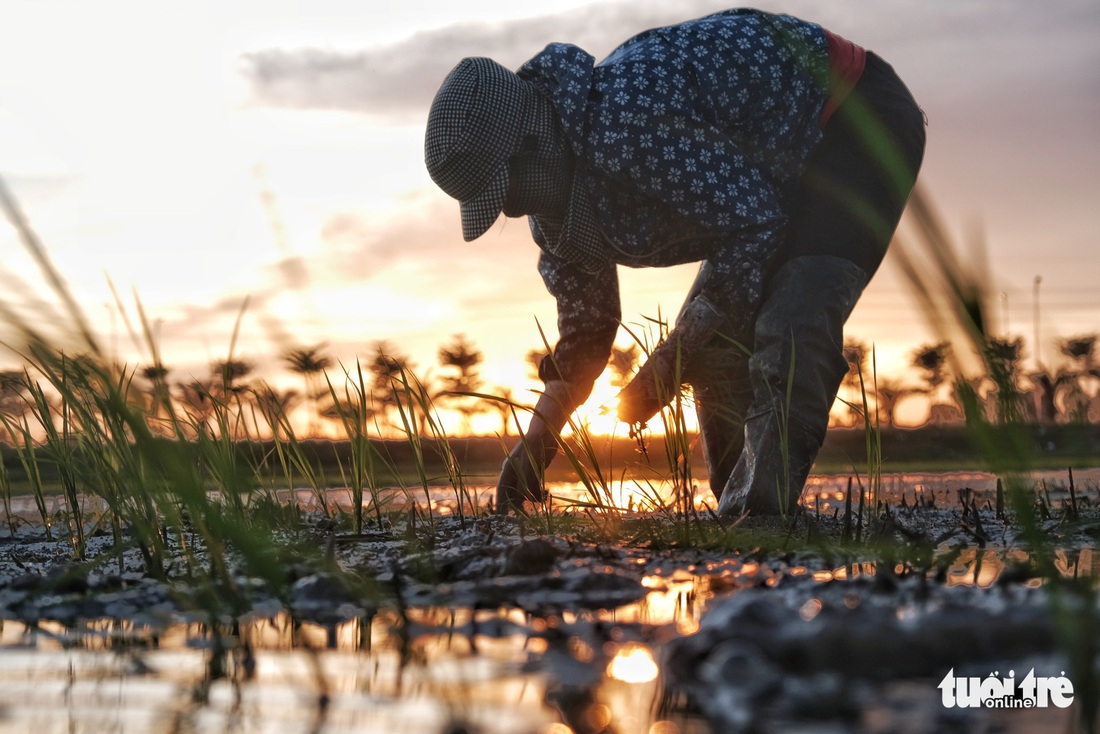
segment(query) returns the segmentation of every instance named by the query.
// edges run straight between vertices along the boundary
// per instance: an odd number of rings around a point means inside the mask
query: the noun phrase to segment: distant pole
[[[1034,338],[1035,340],[1034,349],[1036,369],[1041,370],[1040,327],[1040,305],[1039,298],[1040,286],[1042,279],[1041,275],[1036,275],[1034,281],[1033,305],[1034,309],[1033,315],[1034,325]]]
[[[999,295],[1002,309],[1002,332],[1005,338],[1007,338],[1008,332],[1008,297],[1006,292],[1002,291]]]

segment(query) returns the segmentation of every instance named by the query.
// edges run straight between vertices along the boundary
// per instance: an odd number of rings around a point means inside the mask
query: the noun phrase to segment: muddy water
[[[970,489],[981,506],[995,502],[997,477],[991,473],[978,471],[926,473],[885,473],[874,486],[866,478],[855,475],[812,475],[807,482],[801,503],[810,510],[829,513],[843,509],[850,491],[856,507],[861,489],[867,502],[874,497],[889,504],[930,502],[942,507],[958,504],[958,491]],[[609,481],[605,487],[590,487],[578,482],[554,482],[548,488],[558,506],[566,507],[575,502],[597,502],[603,505],[646,511],[673,504],[675,489],[671,483],[633,478]],[[470,486],[460,498],[450,486],[434,486],[384,490],[379,496],[385,507],[392,509],[411,501],[446,514],[453,512],[459,501],[466,507],[473,503],[484,508],[495,493],[490,486]],[[1069,498],[1069,474],[1067,470],[1032,472],[1027,482],[1059,503]],[[1075,492],[1087,502],[1100,505],[1100,468],[1073,470]],[[33,496],[19,496],[10,500],[12,514],[31,521],[40,519],[40,511]],[[300,488],[293,491],[279,491],[274,494],[288,502],[292,495],[303,508],[321,509],[317,491]],[[700,479],[691,483],[693,500],[697,508],[715,507],[716,503],[706,480]],[[325,502],[348,511],[352,505],[352,493],[345,489],[330,489],[326,493]],[[55,515],[67,511],[65,499],[59,495],[43,497],[48,514]],[[85,511],[102,511],[106,506],[94,498],[83,498]]]
[[[386,734],[471,731],[506,734],[564,734],[613,730],[622,734],[701,734],[710,730],[699,720],[682,714],[665,718],[658,712],[658,668],[651,645],[634,638],[639,630],[671,629],[694,632],[705,593],[698,579],[686,573],[674,577],[646,579],[654,589],[640,602],[611,612],[536,618],[518,612],[429,609],[409,612],[410,639],[400,639],[393,633],[404,626],[393,612],[331,626],[293,624],[282,614],[245,623],[226,654],[224,676],[211,677],[212,637],[202,625],[177,625],[161,630],[110,622],[93,623],[76,631],[45,622],[36,628],[6,621],[0,633],[0,732],[47,734],[55,732],[360,732]],[[609,631],[599,646],[588,632],[597,624]],[[552,628],[572,634],[559,640]]]
[[[281,613],[246,620],[236,637],[220,640],[198,623],[155,628],[116,622],[92,622],[76,630],[45,622],[33,629],[14,621],[0,622],[0,732],[46,734],[57,732],[325,732],[569,734],[612,732],[619,734],[704,734],[711,731],[702,719],[663,699],[658,680],[664,641],[697,631],[709,603],[742,587],[771,583],[771,569],[748,560],[713,560],[653,571],[641,581],[648,591],[638,602],[603,611],[564,612],[542,617],[518,611],[428,608],[409,610],[404,620],[391,611],[330,626],[292,623]],[[979,505],[994,501],[996,478],[984,473],[885,475],[878,496],[890,503],[957,505],[959,490],[974,491]],[[947,585],[988,587],[1020,557],[1017,549],[994,547],[964,549],[947,572]],[[849,477],[813,477],[803,504],[824,515],[845,507]],[[866,562],[831,566],[790,563],[782,573],[821,582],[874,576],[879,568]],[[628,481],[611,486],[607,500],[641,510],[669,500],[669,488]],[[1092,550],[1086,548],[1058,555],[1059,568],[1066,576],[1094,576]],[[1095,503],[1099,500],[1100,469],[1074,473],[1077,497]],[[1036,484],[1060,502],[1067,494],[1067,473],[1051,472],[1035,476]],[[560,484],[551,489],[560,504],[591,498],[583,486]],[[454,507],[453,491],[431,488],[428,501],[443,515]],[[24,507],[15,502],[12,510],[32,519],[38,511],[29,497]],[[714,502],[704,485],[695,489],[699,507]],[[318,498],[301,489],[296,499],[308,508]],[[330,499],[346,504],[348,492],[332,491]],[[484,503],[490,488],[481,488],[474,493]]]
[[[363,646],[358,621],[330,630],[306,627],[292,635],[284,619],[251,623],[243,632],[246,637],[263,638],[247,663],[239,654],[232,656],[225,679],[211,681],[208,671],[210,639],[201,629],[171,628],[153,643],[148,635],[131,629],[120,639],[97,638],[90,633],[54,638],[48,628],[35,634],[17,625],[6,625],[3,637],[5,649],[0,661],[0,700],[4,701],[0,732],[204,731],[341,732],[442,732],[450,721],[462,719],[493,725],[485,731],[515,732],[536,731],[550,718],[539,706],[539,682],[532,676],[512,670],[522,658],[522,638],[480,642],[480,655],[471,655],[468,645],[440,638],[420,642],[419,654],[435,662],[430,666],[402,662],[401,655],[375,639],[371,650]],[[386,637],[386,619],[369,624],[371,637]],[[255,668],[248,677],[240,669],[247,665]]]
[[[91,622],[76,630],[45,622],[34,628],[8,621],[0,627],[0,732],[15,734],[127,732],[282,732],[397,734],[480,732],[484,734],[707,734],[713,731],[702,718],[662,700],[658,676],[663,641],[697,632],[708,603],[742,587],[772,585],[773,570],[758,563],[724,560],[644,576],[642,583],[650,591],[638,602],[607,611],[575,612],[542,617],[515,610],[411,609],[404,620],[392,611],[333,625],[293,624],[284,613],[247,619],[219,656],[215,637],[202,624],[179,624],[159,629],[114,621]],[[988,586],[1008,559],[996,553],[963,553],[952,570],[950,584]],[[823,582],[875,576],[874,564],[857,563],[828,568],[794,565],[783,570],[785,577]],[[1091,550],[1059,558],[1064,573],[1091,572]],[[212,676],[211,659],[225,657],[222,673]]]

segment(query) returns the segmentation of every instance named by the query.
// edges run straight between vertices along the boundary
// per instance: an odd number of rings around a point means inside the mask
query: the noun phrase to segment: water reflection
[[[850,495],[854,512],[858,507],[861,489],[865,503],[871,507],[877,499],[892,505],[958,506],[960,491],[968,491],[978,507],[994,507],[998,477],[990,472],[958,471],[922,473],[884,473],[876,487],[865,486],[856,474],[810,475],[801,503],[810,511],[826,515],[844,511]],[[689,488],[676,483],[639,477],[625,477],[606,481],[603,485],[591,485],[577,481],[548,483],[548,491],[562,510],[585,502],[609,511],[648,512],[665,508],[682,507],[683,495],[687,491],[695,508],[701,511],[715,507],[716,503],[705,479],[693,479]],[[400,510],[412,502],[438,516],[456,514],[458,505],[455,489],[447,484],[410,490],[396,488],[380,490],[377,501],[389,510]],[[315,489],[299,488],[271,492],[282,502],[294,501],[303,509],[321,511],[324,506],[350,512],[354,495],[346,488],[324,489],[324,502]],[[1066,471],[1032,471],[1028,481],[1053,507],[1065,503],[1070,498]],[[1078,499],[1088,504],[1100,485],[1100,468],[1074,470]],[[32,521],[40,520],[40,510],[36,498],[28,496],[10,497],[11,517]],[[495,494],[495,487],[487,485],[463,487],[461,506],[468,512],[471,503],[479,507],[487,507]],[[45,511],[51,516],[66,513],[67,501],[63,496],[41,497]],[[96,497],[82,498],[85,513],[106,511],[106,503]]]
[[[611,679],[631,683],[645,683],[656,680],[659,670],[651,652],[646,646],[631,644],[622,647],[616,652],[607,668],[607,676]]]
[[[114,620],[93,620],[71,629],[46,621],[32,628],[9,621],[0,626],[0,732],[139,731],[211,731],[394,732],[504,732],[518,734],[706,734],[708,727],[661,691],[657,650],[670,636],[695,632],[709,600],[749,585],[776,585],[785,575],[821,583],[907,571],[903,565],[864,562],[827,567],[796,565],[777,570],[762,563],[725,559],[651,573],[642,579],[648,593],[639,602],[610,610],[570,611],[542,617],[514,609],[426,608],[384,612],[335,624],[304,623],[283,614],[245,619],[231,636],[196,622],[161,628]],[[1022,550],[961,549],[946,572],[946,584],[988,586],[1029,563]],[[1093,577],[1092,549],[1059,552],[1055,565],[1066,577]],[[811,621],[822,611],[821,601],[811,596],[797,610],[802,620]],[[212,677],[211,662],[218,649],[225,651],[224,669]]]
[[[970,548],[955,549],[946,558],[946,565],[939,569],[947,586],[972,586],[987,588],[999,583],[1016,582],[1031,587],[1040,587],[1044,582],[1031,562],[1030,553],[1018,548]],[[785,575],[793,577],[809,576],[816,582],[825,582],[874,577],[886,571],[894,576],[900,577],[922,572],[905,564],[880,561],[854,563],[832,568],[811,569],[804,566],[795,566],[785,570]],[[1054,568],[1066,579],[1095,579],[1092,548],[1062,549],[1054,553]],[[927,572],[935,573],[937,568]]]
[[[287,624],[261,624],[265,631],[251,630],[254,638],[271,633],[276,645],[257,651],[255,671],[247,678],[232,670],[222,679],[208,682],[210,654],[203,640],[180,628],[170,630],[159,645],[138,651],[119,649],[117,655],[103,655],[94,641],[91,648],[80,647],[77,640],[7,623],[3,633],[4,652],[0,664],[0,731],[22,732],[99,731],[174,731],[184,724],[187,730],[217,731],[255,730],[292,731],[439,732],[451,721],[484,719],[480,730],[506,732],[536,731],[551,719],[541,709],[537,680],[505,665],[503,655],[496,652],[474,656],[455,646],[445,658],[432,651],[432,666],[409,664],[394,650],[376,650],[369,654],[337,648],[319,655],[304,645],[285,650]],[[327,639],[326,630],[309,629],[301,639]],[[336,639],[355,640],[358,632],[341,630]],[[501,641],[515,652],[523,650],[521,641]],[[196,705],[194,693],[206,683],[202,705]],[[438,639],[427,647],[447,645]],[[172,637],[184,644],[167,644]]]
[[[241,622],[236,638],[219,638],[202,624],[180,624],[161,629],[109,620],[89,622],[74,630],[47,622],[31,627],[11,621],[0,625],[0,732],[139,731],[201,731],[420,732],[470,731],[542,734],[546,732],[647,734],[658,721],[652,714],[659,670],[650,646],[637,638],[655,627],[634,620],[657,619],[686,605],[667,605],[670,591],[662,587],[651,604],[641,603],[615,612],[532,617],[516,610],[425,609],[389,612],[332,625],[301,623],[284,614]],[[217,676],[210,672],[218,648],[231,651]],[[706,732],[697,721],[682,731]]]

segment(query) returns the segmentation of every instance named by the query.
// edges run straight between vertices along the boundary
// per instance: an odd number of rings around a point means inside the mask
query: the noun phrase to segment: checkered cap
[[[425,135],[425,163],[431,177],[445,192],[460,202],[464,241],[470,241],[484,234],[498,217],[506,199],[509,179],[508,160],[518,148],[526,113],[534,104],[535,87],[495,61],[482,57],[470,57],[462,60],[445,78],[430,108]]]

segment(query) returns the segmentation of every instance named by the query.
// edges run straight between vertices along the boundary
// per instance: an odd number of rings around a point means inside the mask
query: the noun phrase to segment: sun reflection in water
[[[548,725],[540,731],[540,734],[574,734],[573,729],[565,724],[556,722]]]
[[[607,674],[610,678],[628,683],[645,683],[655,680],[658,675],[658,667],[649,649],[640,645],[626,645],[617,652],[608,665]]]
[[[822,601],[814,597],[803,604],[799,611],[799,615],[801,619],[808,622],[815,618],[821,611],[823,607]]]

